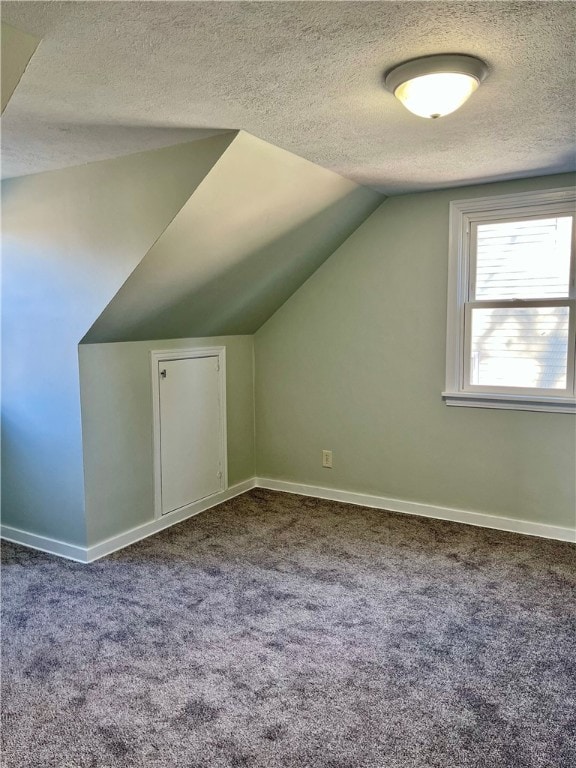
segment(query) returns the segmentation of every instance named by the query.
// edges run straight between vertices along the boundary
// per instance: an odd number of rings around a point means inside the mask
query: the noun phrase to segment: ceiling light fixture
[[[393,68],[385,74],[385,85],[403,104],[412,113],[425,118],[436,118],[452,113],[464,104],[485,78],[488,72],[488,67],[481,59],[461,54],[440,54],[407,61]]]

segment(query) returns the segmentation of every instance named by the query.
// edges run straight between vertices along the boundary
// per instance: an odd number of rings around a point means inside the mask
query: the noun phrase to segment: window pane
[[[572,216],[477,225],[476,300],[493,300],[519,298],[524,299],[568,296],[569,288]]]
[[[471,385],[563,389],[567,387],[567,366],[569,307],[534,307],[530,308],[514,308],[472,309],[470,380]]]

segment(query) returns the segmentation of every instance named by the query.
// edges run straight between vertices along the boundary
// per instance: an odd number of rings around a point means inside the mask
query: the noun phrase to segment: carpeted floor
[[[576,764],[576,550],[575,546],[306,498],[256,490],[92,565],[77,564],[8,544],[3,545],[3,765],[7,768],[153,768],[573,768]]]

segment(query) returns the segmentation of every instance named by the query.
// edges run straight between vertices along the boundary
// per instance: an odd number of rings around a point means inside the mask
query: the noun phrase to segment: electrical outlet
[[[333,464],[332,463],[332,451],[330,450],[323,450],[322,453],[322,466],[325,468],[332,468]]]

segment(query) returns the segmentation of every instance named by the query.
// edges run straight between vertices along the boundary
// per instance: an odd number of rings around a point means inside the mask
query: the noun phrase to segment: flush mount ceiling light
[[[385,85],[403,104],[412,113],[425,118],[435,118],[450,114],[462,106],[485,78],[488,72],[487,65],[478,58],[461,54],[441,54],[415,59],[402,63],[385,74]]]

